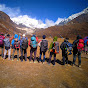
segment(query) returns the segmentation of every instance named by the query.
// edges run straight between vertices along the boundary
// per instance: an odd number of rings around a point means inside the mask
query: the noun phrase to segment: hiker
[[[88,37],[87,37],[84,42],[85,50],[85,54],[88,54]]]
[[[51,61],[52,55],[54,55],[54,61],[53,65],[55,65],[56,58],[56,54],[60,53],[59,52],[59,43],[57,41],[57,36],[55,36],[52,43],[50,44],[50,48],[49,49],[50,55],[48,64],[50,65]]]
[[[36,36],[34,34],[31,38],[31,41],[30,39],[28,44],[30,47],[30,56],[29,61],[31,64],[32,55],[34,51],[34,63],[36,63],[35,59],[36,60],[37,47],[38,40],[36,40]]]
[[[25,61],[27,61],[27,54],[28,42],[28,38],[24,36],[26,35],[24,33],[23,36],[20,42],[20,46],[21,56],[21,61],[23,61],[23,51],[24,53]]]
[[[44,64],[45,60],[45,54],[48,48],[48,42],[45,38],[47,37],[44,35],[41,37],[43,38],[40,43],[40,53],[39,62],[41,62],[41,57],[43,52],[43,59],[42,63]]]
[[[84,42],[81,36],[79,35],[77,35],[77,39],[73,42],[73,67],[75,64],[77,54],[78,56],[78,67],[81,67],[81,56],[82,48],[85,46],[83,44]],[[81,43],[80,44],[80,42],[81,42]],[[80,47],[80,45],[81,45],[81,46]]]
[[[68,38],[64,39],[64,42],[62,42],[61,46],[60,44],[60,47],[62,51],[62,55],[63,65],[65,65],[65,61],[66,61],[66,64],[68,64],[68,56],[67,49],[68,45],[66,45],[70,42],[68,42]],[[66,59],[67,60],[65,60],[65,59]]]
[[[9,34],[7,34],[6,38],[4,40],[4,44],[5,48],[3,60],[5,59],[7,51],[8,49],[8,60],[12,60],[10,59],[11,49],[10,44],[11,40],[15,37],[12,36],[11,38]]]
[[[1,59],[3,59],[3,55],[4,47],[4,41],[3,41],[5,38],[3,33],[0,33],[0,47],[2,50]]]
[[[13,45],[13,49],[12,58],[12,62],[14,59],[14,55],[16,49],[17,52],[17,61],[19,61],[19,52],[20,44],[20,40],[18,39],[18,35],[16,33],[14,36],[14,39],[13,39],[11,44]]]

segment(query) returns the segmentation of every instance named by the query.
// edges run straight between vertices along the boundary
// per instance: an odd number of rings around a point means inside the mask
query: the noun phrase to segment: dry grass
[[[18,63],[16,57],[14,61],[8,61],[8,59],[4,60],[0,59],[0,88],[88,88],[88,59],[86,58],[85,57],[88,57],[88,56],[85,56],[84,58],[84,54],[82,54],[82,67],[80,68],[76,67],[78,66],[72,67],[71,65],[67,66],[68,65],[63,66],[57,62],[60,60],[60,62],[62,58],[61,55],[61,51],[60,54],[57,55],[57,61],[55,66],[54,67],[51,63],[51,65],[48,65],[46,61],[45,64],[39,63],[29,63],[29,59],[27,62],[23,61],[24,62],[18,61]],[[48,60],[49,56],[48,51],[46,54],[46,57]],[[39,57],[39,46],[37,52],[37,57]],[[29,52],[30,50],[28,47],[28,53],[27,55],[29,58],[30,54]],[[64,40],[62,39],[58,39],[59,43],[62,44],[60,43]],[[69,60],[72,61],[72,56],[73,55],[69,56]],[[49,43],[49,45],[51,41],[52,43],[52,39],[48,38]],[[78,60],[77,59],[76,64],[78,64]],[[70,42],[72,42],[71,39]],[[53,61],[53,58],[52,59]]]

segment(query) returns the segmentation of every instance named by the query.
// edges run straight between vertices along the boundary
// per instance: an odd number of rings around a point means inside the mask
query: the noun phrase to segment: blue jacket
[[[85,45],[87,45],[87,43],[88,39],[87,38],[84,42]]]
[[[17,33],[16,35],[15,33],[14,38],[19,38],[17,39],[20,40],[20,36],[18,37]],[[14,39],[13,39],[11,43],[13,46],[14,44]]]

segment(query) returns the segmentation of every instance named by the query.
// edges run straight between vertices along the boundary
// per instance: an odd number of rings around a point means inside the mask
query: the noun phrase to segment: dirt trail
[[[84,55],[84,52],[82,55],[82,67],[80,68],[76,67],[78,66],[72,67],[70,64],[69,65],[70,66],[64,65],[66,66],[61,65],[60,62],[62,58],[61,55],[61,51],[60,54],[57,55],[57,59],[56,64],[54,67],[52,64],[50,65],[47,64],[47,62],[46,60],[45,64],[39,63],[29,63],[29,59],[26,63],[25,61],[21,62],[20,59],[17,63],[17,59],[16,57],[14,61],[8,61],[8,58],[4,60],[3,61],[0,57],[0,88],[88,88],[88,58],[84,58],[87,57],[88,57],[88,55]],[[72,56],[73,55],[69,56],[69,63],[70,63],[71,61],[72,63]],[[49,59],[49,55],[47,51],[46,56],[47,60]],[[37,53],[37,57],[39,57],[39,49],[38,47]],[[58,39],[59,43],[62,44],[60,43],[64,40],[62,39]],[[30,50],[28,47],[28,52],[27,56],[29,57],[30,55],[29,50]],[[52,43],[52,39],[48,39],[49,41],[49,45],[51,41]],[[76,60],[76,64],[78,65],[78,60]],[[71,39],[70,42],[72,42]],[[52,59],[53,61],[53,58]]]

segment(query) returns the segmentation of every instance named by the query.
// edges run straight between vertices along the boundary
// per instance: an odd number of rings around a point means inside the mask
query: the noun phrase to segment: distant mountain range
[[[72,18],[70,15],[69,19],[70,18],[73,20],[69,20],[67,23],[67,21],[63,21],[65,22],[60,25],[58,25],[51,27],[47,28],[43,30],[39,30],[35,32],[36,35],[40,37],[44,34],[48,37],[51,37],[49,36],[54,37],[55,36],[67,38],[66,37],[73,39],[77,39],[76,38],[77,35],[81,35],[83,37],[88,36],[88,12],[87,12],[88,10],[88,9],[83,10],[86,12],[86,13],[84,13],[78,16],[74,16],[76,17],[73,19],[72,19],[73,15],[72,14]]]
[[[80,12],[72,15],[70,16],[66,19],[60,22],[58,25],[63,25],[67,23],[81,15],[82,16],[84,17],[84,15],[88,14],[88,6],[87,8]],[[86,17],[85,16],[85,18],[86,18]],[[88,18],[87,17],[87,19],[88,19]]]
[[[33,33],[40,37],[44,34],[48,37],[52,36],[53,37],[55,36],[62,37],[60,36],[64,37],[68,37],[72,39],[74,39],[78,34],[82,36],[82,37],[87,36],[88,36],[88,8],[84,9],[82,12],[75,14],[74,14],[63,21],[61,22],[57,25],[50,27],[49,27],[45,29],[42,28],[42,29],[35,28],[37,29],[32,29],[28,27],[24,26],[26,25],[20,24],[18,25],[12,21],[8,15],[1,11],[0,12],[0,32],[8,33],[13,34],[15,33],[20,34],[18,33],[22,34],[24,33],[30,35],[28,34],[33,34]]]

